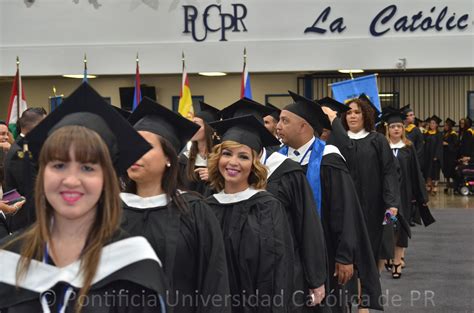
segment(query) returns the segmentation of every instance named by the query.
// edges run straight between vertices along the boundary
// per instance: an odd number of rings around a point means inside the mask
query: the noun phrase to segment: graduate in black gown
[[[125,193],[120,193],[124,206],[124,218],[122,227],[132,235],[141,235],[147,238],[163,263],[163,268],[170,285],[167,295],[167,300],[173,312],[231,312],[223,300],[229,291],[225,253],[221,230],[213,212],[199,195],[189,192],[183,192],[178,189],[178,161],[177,154],[200,127],[150,99],[145,97],[128,120],[134,127],[154,148],[128,169],[127,173],[130,180]],[[209,301],[214,298],[218,299],[216,305]]]
[[[358,201],[356,191],[343,157],[335,146],[326,145],[314,136],[314,129],[329,128],[329,120],[318,104],[329,106],[341,112],[348,109],[338,102],[339,107],[334,106],[335,99],[321,99],[317,103],[291,92],[290,94],[295,102],[286,106],[282,111],[277,129],[285,145],[280,152],[284,154],[298,156],[294,160],[302,164],[309,180],[309,186],[314,194],[320,191],[319,197],[313,199],[316,209],[321,217],[328,257],[329,294],[323,306],[330,309],[334,312],[347,312],[346,304],[350,301],[348,292],[354,292],[353,288],[346,285],[353,274],[355,266],[359,273],[353,277],[360,277],[362,284],[361,296],[367,300],[360,306],[381,309],[379,298],[381,291],[378,272],[374,259],[366,256],[372,254],[370,243],[365,224],[365,219]],[[318,179],[314,179],[314,173],[319,169]],[[305,203],[311,203],[308,198]]]
[[[270,133],[271,133],[278,139],[277,133],[276,130],[276,126],[279,121],[279,116],[281,112],[279,108],[275,106],[270,103],[266,103],[266,106],[272,109],[273,111],[272,113],[265,116],[263,118],[265,126]],[[273,152],[277,152],[280,148],[281,144],[280,144],[273,146],[269,147],[265,147],[269,155],[273,153]]]
[[[455,125],[455,121],[449,118],[448,117],[445,121],[443,136],[443,163],[442,168],[443,174],[446,180],[446,186],[444,190],[445,193],[449,192],[449,189],[453,188],[451,180],[455,177],[455,168],[457,164],[458,148],[458,134],[452,129]]]
[[[194,191],[200,194],[205,198],[214,193],[214,192],[209,185],[208,180],[207,159],[212,147],[218,142],[215,138],[213,129],[208,124],[219,119],[219,110],[201,101],[200,102],[200,111],[196,113],[192,120],[192,121],[201,127],[191,139],[192,144],[179,155],[179,163],[180,167],[179,176],[183,180],[184,188],[187,190]]]
[[[121,212],[118,176],[151,147],[85,82],[26,137],[34,159],[38,161],[39,168],[35,189],[35,201],[37,221],[22,233],[17,233],[0,244],[3,248],[0,252],[2,267],[0,275],[0,312],[5,313],[22,312],[165,312],[165,282],[160,261],[144,237],[130,237],[119,229]]]
[[[442,133],[438,131],[438,127],[441,119],[435,115],[429,118],[429,124],[427,132],[424,134],[425,138],[424,155],[424,159],[423,163],[424,169],[423,171],[426,182],[426,187],[428,192],[431,192],[432,195],[436,195],[438,191],[438,184],[440,176],[441,165],[443,164],[443,137]]]
[[[219,220],[224,238],[227,260],[231,295],[234,300],[232,307],[232,312],[286,312],[292,307],[293,287],[293,263],[294,259],[291,233],[283,206],[274,196],[264,190],[266,184],[267,170],[260,162],[258,154],[264,146],[275,145],[278,141],[254,116],[248,115],[216,122],[211,124],[221,138],[222,143],[215,146],[209,160],[209,175],[212,186],[219,192],[208,198],[208,202]]]
[[[358,99],[353,99],[348,103],[350,110],[342,114],[340,119],[332,116],[332,131],[329,142],[337,146],[345,158],[355,185],[364,214],[373,252],[374,259],[378,261],[382,237],[384,216],[387,211],[395,216],[400,205],[400,188],[395,160],[387,141],[383,135],[374,131],[374,112],[370,105]],[[379,269],[383,269],[383,260],[379,265]]]
[[[276,147],[280,149],[279,145],[262,148],[260,162],[266,166],[268,170],[266,190],[274,195],[284,206],[293,238],[295,258],[294,263],[294,288],[296,296],[295,302],[304,303],[309,294],[324,294],[324,286],[327,276],[326,254],[323,231],[319,217],[316,213],[316,206],[311,188],[306,178],[303,168],[296,162],[278,153],[271,153]],[[280,112],[273,108],[269,115],[266,108],[253,101],[238,101],[222,110],[223,114],[228,118],[247,114],[251,114],[263,123],[269,119],[276,120],[275,114]],[[314,309],[305,305],[293,307],[297,311],[313,310]],[[269,129],[267,122],[264,127],[273,134]],[[321,300],[313,302],[317,305]]]
[[[411,207],[414,200],[420,206],[424,221],[426,226],[434,222],[427,206],[428,198],[425,188],[425,184],[414,145],[405,135],[405,128],[403,122],[405,115],[401,110],[391,108],[390,112],[384,112],[383,119],[387,124],[387,138],[393,153],[399,165],[400,181],[400,190],[401,202],[397,217],[399,220],[396,225],[395,229],[394,256],[392,267],[392,277],[396,279],[400,278],[404,264],[405,251],[408,246],[408,240],[411,235],[408,225],[401,225],[401,218],[407,220],[411,214]]]
[[[420,129],[415,125],[415,121],[416,117],[413,110],[410,106],[410,104],[408,104],[401,108],[402,113],[406,115],[406,119],[404,120],[406,136],[413,144],[420,164],[423,160],[424,142],[424,137]]]
[[[459,122],[459,140],[458,159],[462,159],[471,156],[474,152],[474,130],[470,127],[472,126],[472,122],[470,118],[462,118]]]

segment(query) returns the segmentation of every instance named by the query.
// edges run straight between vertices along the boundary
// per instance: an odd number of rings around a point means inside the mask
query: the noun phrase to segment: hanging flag
[[[194,116],[194,111],[192,101],[191,91],[190,88],[187,74],[185,66],[185,62],[184,53],[183,51],[182,58],[183,67],[182,78],[182,82],[179,102],[178,111],[182,116],[187,118],[190,119]]]
[[[84,56],[84,71],[83,80],[81,81],[85,82],[88,82],[87,71],[87,58],[85,53]]]
[[[134,95],[133,100],[132,111],[134,111],[142,100],[141,90],[140,83],[139,62],[138,53],[137,52],[136,65],[136,74],[135,78]]]
[[[22,86],[21,78],[19,68],[19,59],[17,56],[17,68],[16,75],[14,79],[10,98],[8,110],[7,121],[8,127],[15,139],[17,136],[17,122],[22,113],[27,109],[27,105],[26,100]]]
[[[343,103],[347,100],[357,98],[364,93],[377,108],[381,113],[381,107],[378,90],[376,76],[375,74],[365,76],[335,83],[334,82],[331,86],[333,94],[333,98],[338,101]]]
[[[245,97],[249,99],[253,99],[252,97],[252,93],[250,83],[250,77],[249,77],[246,65],[246,57],[247,59],[246,51],[246,47],[244,50],[244,62],[242,75],[241,84],[241,98]]]

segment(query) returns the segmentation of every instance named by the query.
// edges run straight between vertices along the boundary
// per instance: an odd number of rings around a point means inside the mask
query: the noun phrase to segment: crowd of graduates
[[[281,109],[243,98],[219,110],[201,101],[191,121],[146,97],[132,113],[110,106],[86,82],[49,115],[39,109],[28,109],[20,119],[20,134],[15,142],[2,138],[3,191],[16,190],[19,202],[0,202],[0,263],[0,312],[349,312],[354,305],[359,312],[384,309],[380,276],[385,267],[394,279],[401,279],[413,223],[429,225],[435,221],[428,207],[429,193],[436,194],[440,168],[455,190],[464,169],[473,160],[474,138],[469,119],[464,119],[459,134],[453,131],[454,121],[446,120],[444,134],[438,131],[440,119],[431,116],[427,130],[415,125],[414,113],[407,105],[401,109],[388,107],[379,112],[364,94],[343,104],[331,98],[312,100],[289,91],[292,102]]]

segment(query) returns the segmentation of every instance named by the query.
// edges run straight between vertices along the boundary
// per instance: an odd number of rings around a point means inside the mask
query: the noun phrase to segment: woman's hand
[[[323,106],[321,107],[323,111],[328,117],[332,125],[333,120],[337,117],[337,112],[326,106]]]
[[[389,208],[389,210],[392,216],[397,216],[398,212],[398,209],[394,207],[390,207],[392,208]]]
[[[7,214],[12,214],[16,213],[19,209],[21,209],[25,202],[25,200],[19,202],[17,202],[12,205],[8,205],[6,201],[0,201],[0,210]]]
[[[353,264],[344,264],[336,262],[335,267],[335,271],[334,276],[337,277],[338,281],[339,284],[344,285],[352,278],[353,274]]]
[[[196,173],[197,173],[202,181],[208,181],[209,177],[208,173],[208,169],[206,168],[198,168],[193,171]]]

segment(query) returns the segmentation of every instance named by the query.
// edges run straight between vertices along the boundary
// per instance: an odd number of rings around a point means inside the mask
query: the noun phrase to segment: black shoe
[[[398,271],[398,270],[401,266],[401,264],[393,264],[393,268],[392,277],[394,279],[400,279],[402,274],[401,271],[402,270]]]
[[[416,223],[412,220],[410,220],[409,224],[411,227],[415,227],[416,225]]]
[[[391,260],[387,259],[384,264],[386,270],[388,271],[392,271],[392,264]]]

